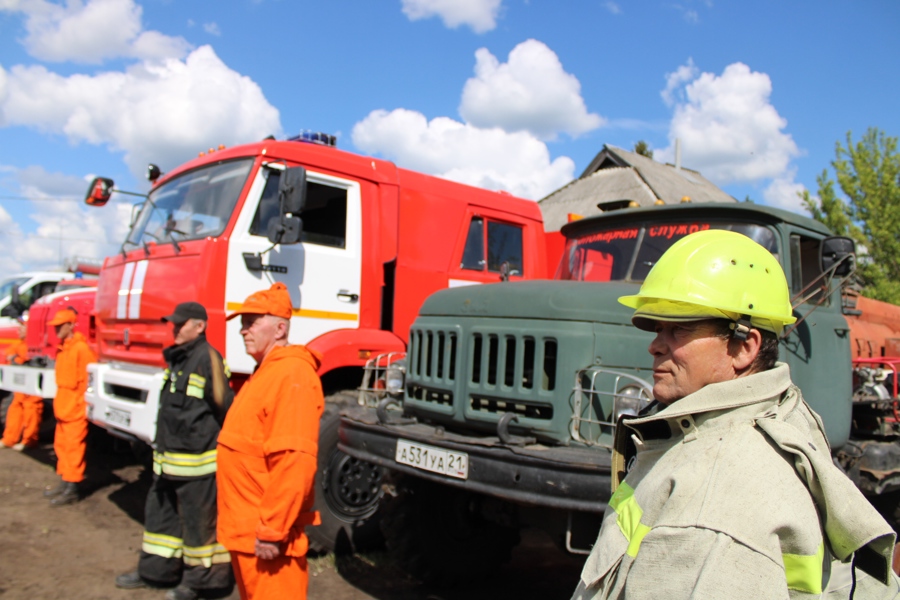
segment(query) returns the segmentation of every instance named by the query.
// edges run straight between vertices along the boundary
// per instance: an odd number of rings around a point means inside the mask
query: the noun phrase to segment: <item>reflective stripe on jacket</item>
[[[821,424],[790,380],[789,366],[780,364],[772,370],[709,386],[651,414],[619,421],[613,465],[614,491],[597,541],[585,565],[575,598],[801,598],[848,597],[830,589],[832,570],[840,566],[833,557],[847,562],[856,551],[857,565],[884,583],[868,577],[866,597],[894,597],[899,588],[889,566],[895,537],[893,531],[845,475],[834,466]]]
[[[228,384],[229,371],[222,357],[207,341],[204,334],[193,341],[168,347],[162,352],[168,364],[160,393],[160,400],[157,424],[156,448],[153,459],[153,470],[157,475],[177,479],[209,476],[217,471],[217,439],[225,413],[231,405],[234,394]]]

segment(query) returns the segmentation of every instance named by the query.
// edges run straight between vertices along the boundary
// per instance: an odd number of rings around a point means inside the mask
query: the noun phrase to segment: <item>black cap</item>
[[[207,321],[208,319],[206,309],[199,303],[191,301],[178,304],[172,314],[161,318],[162,321],[166,321],[177,324],[183,324],[189,319],[197,319]]]

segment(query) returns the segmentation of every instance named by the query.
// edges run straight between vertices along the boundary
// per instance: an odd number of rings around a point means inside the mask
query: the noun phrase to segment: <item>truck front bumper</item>
[[[163,382],[163,371],[157,368],[111,363],[95,363],[88,366],[89,386],[85,395],[88,419],[93,423],[108,430],[113,435],[131,441],[139,441],[151,444],[155,438],[160,389]]]
[[[409,475],[527,505],[602,514],[610,496],[610,451],[601,448],[567,447],[532,444],[520,447],[503,445],[498,438],[472,437],[453,434],[440,428],[418,423],[380,423],[373,408],[351,407],[342,411],[338,449],[352,457]],[[399,463],[395,459],[398,439],[468,454],[468,479],[459,479],[430,472]]]
[[[0,366],[0,389],[13,392],[18,392],[43,398],[53,398],[56,394],[55,371],[54,367],[39,367],[6,364]]]

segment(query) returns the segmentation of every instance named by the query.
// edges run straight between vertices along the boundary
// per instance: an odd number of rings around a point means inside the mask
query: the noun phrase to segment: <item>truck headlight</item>
[[[405,382],[405,360],[399,360],[389,365],[386,370],[385,379],[385,388],[388,394],[393,395],[399,395],[403,393]]]
[[[624,414],[635,416],[650,403],[651,399],[645,389],[637,385],[626,385],[618,390],[615,396],[613,411],[613,422],[617,422],[620,416]]]

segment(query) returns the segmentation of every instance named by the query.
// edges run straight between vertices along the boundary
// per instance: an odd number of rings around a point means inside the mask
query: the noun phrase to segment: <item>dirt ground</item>
[[[163,590],[119,590],[114,585],[114,577],[135,567],[141,542],[143,506],[151,475],[136,461],[126,445],[93,428],[89,437],[88,470],[82,501],[72,506],[50,507],[41,491],[58,482],[52,448],[52,423],[46,424],[39,447],[22,453],[0,448],[0,597],[4,600],[162,600]],[[513,553],[512,561],[488,580],[475,585],[447,590],[430,589],[399,571],[384,553],[338,557],[331,555],[311,558],[309,599],[346,600],[469,600],[515,598],[567,599],[576,585],[584,557],[567,555],[539,531],[523,531],[523,543]],[[236,591],[227,599],[237,600]]]

